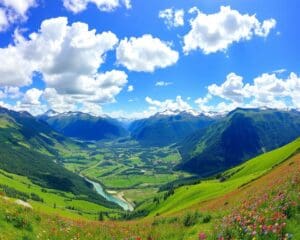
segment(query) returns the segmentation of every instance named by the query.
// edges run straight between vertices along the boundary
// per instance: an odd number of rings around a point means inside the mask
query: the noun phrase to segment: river
[[[90,179],[84,177],[86,181],[92,184],[97,193],[103,197],[107,200],[111,202],[115,203],[121,207],[122,207],[123,210],[128,211],[133,211],[134,209],[133,205],[125,200],[118,197],[114,195],[107,193],[99,183],[91,181]]]

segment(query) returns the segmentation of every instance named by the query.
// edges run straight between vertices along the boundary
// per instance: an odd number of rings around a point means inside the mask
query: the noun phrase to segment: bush
[[[34,193],[31,193],[31,198],[33,201],[44,202],[43,198],[42,198],[38,195]]]
[[[184,216],[183,221],[183,225],[186,227],[194,226],[199,220],[200,217],[201,219],[201,214],[197,211],[196,211],[193,213],[189,212]]]
[[[210,222],[212,217],[210,216],[212,215],[205,215],[202,220],[202,223],[209,223]]]
[[[32,240],[32,238],[28,236],[24,236],[23,235],[22,240]]]
[[[174,194],[174,190],[172,187],[171,189],[167,191],[164,195],[164,200],[165,200]]]
[[[176,217],[172,217],[171,219],[170,217],[167,221],[169,224],[173,223],[178,222],[178,218]]]
[[[23,192],[17,190],[6,185],[0,184],[0,189],[2,189],[6,196],[13,198],[17,198],[23,200],[23,201],[27,201],[30,198],[29,195]]]
[[[32,225],[28,220],[18,213],[6,213],[5,218],[7,222],[12,224],[15,228],[22,229],[24,229],[28,231],[32,231],[33,230]]]

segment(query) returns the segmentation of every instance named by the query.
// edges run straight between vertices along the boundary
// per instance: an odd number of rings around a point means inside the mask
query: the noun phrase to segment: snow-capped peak
[[[162,112],[157,113],[157,115],[171,116],[175,116],[181,114],[189,114],[195,116],[199,116],[200,114],[194,110],[193,109],[190,109],[182,111],[178,110],[166,110]]]
[[[51,109],[48,110],[48,111],[43,114],[46,116],[51,117],[59,115],[60,113],[57,112]]]

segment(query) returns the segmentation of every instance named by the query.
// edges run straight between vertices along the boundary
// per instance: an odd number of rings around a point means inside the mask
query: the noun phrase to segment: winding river
[[[125,200],[111,194],[107,193],[99,183],[91,181],[91,180],[85,177],[83,178],[88,182],[92,184],[97,193],[103,197],[107,200],[111,202],[115,203],[121,207],[126,211],[133,211],[134,209],[133,205]]]

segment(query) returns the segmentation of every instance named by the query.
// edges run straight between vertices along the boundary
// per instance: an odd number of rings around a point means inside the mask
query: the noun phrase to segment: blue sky
[[[0,83],[0,105],[17,110],[26,110],[34,114],[39,114],[51,108],[59,112],[80,110],[97,115],[106,113],[113,116],[144,117],[159,111],[191,110],[199,112],[224,112],[240,107],[300,108],[300,79],[299,74],[300,30],[297,25],[300,21],[298,11],[300,4],[297,0],[288,1],[284,0],[271,1],[251,0],[237,1],[205,0],[201,1],[185,0],[144,1],[138,0],[125,1],[111,0],[23,0],[0,0]]]

